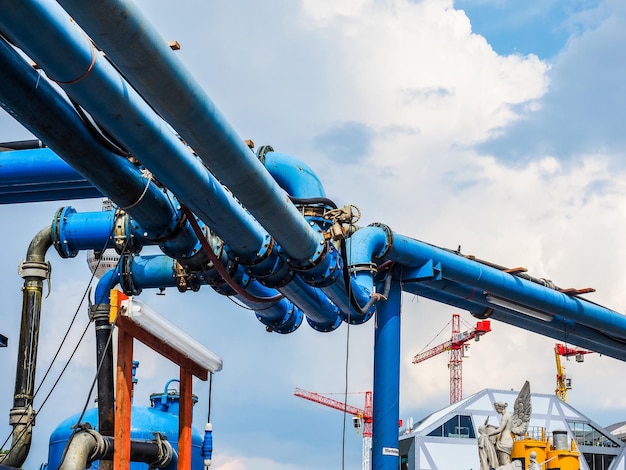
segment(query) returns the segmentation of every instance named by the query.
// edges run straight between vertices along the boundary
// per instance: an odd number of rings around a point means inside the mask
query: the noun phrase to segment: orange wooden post
[[[131,460],[131,419],[132,397],[132,386],[133,336],[125,332],[124,329],[118,329],[118,355],[116,389],[116,405],[115,428],[114,451],[113,468],[118,470],[129,469]]]
[[[179,430],[178,453],[178,470],[191,470],[192,435],[192,409],[193,405],[192,398],[192,373],[180,367],[180,393],[179,416]]]

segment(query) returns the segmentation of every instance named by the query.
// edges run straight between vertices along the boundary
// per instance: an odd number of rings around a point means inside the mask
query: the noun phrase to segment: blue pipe
[[[51,0],[26,0],[16,3],[9,0],[0,0],[0,8],[4,12],[0,19],[0,29],[7,35],[71,96],[77,101],[128,150],[150,169],[164,185],[172,190],[180,200],[189,207],[223,239],[228,241],[235,252],[245,260],[255,260],[268,243],[268,235],[264,230],[219,183],[139,95],[100,54],[59,5]]]
[[[496,296],[551,315],[559,315],[596,330],[611,332],[612,336],[626,341],[626,317],[612,310],[576,297],[569,296],[557,291],[474,261],[449,251],[396,234],[388,258],[409,266],[418,266],[431,262],[441,266],[441,274],[444,278],[475,287]]]
[[[277,241],[287,255],[301,264],[307,264],[321,255],[317,248],[322,236],[308,225],[255,156],[222,115],[208,95],[175,56],[166,43],[132,3],[119,0],[99,1],[88,5],[81,1],[63,0],[60,2],[91,36],[142,95],[185,139],[210,169],[236,196]]]
[[[271,151],[259,155],[259,158],[269,173],[280,187],[286,191],[289,195],[298,198],[312,198],[325,197],[325,191],[321,182],[317,176],[310,167],[303,162],[287,154]]]
[[[267,250],[269,245],[267,237],[262,228],[255,224],[253,229],[258,229],[256,234],[263,234],[263,246],[260,247],[254,243],[250,244],[248,239],[244,236],[243,241],[241,238],[242,234],[246,232],[239,229],[233,230],[228,230],[229,237],[225,238],[222,233],[222,238],[226,240],[229,244],[236,256],[237,261],[244,264],[252,264],[255,259],[262,256],[263,252]],[[337,266],[337,255],[335,253],[330,256],[324,256],[323,263],[313,269],[306,272],[306,278],[312,282],[317,282],[317,280],[326,276]],[[77,91],[79,96],[84,92],[84,82],[88,82],[92,81],[94,75],[96,75],[96,79],[101,78],[97,72],[105,73],[106,77],[102,82],[103,86],[109,84],[105,79],[109,77],[106,75],[108,63],[104,62],[104,65],[100,66],[101,61],[96,57],[90,74],[78,83],[70,86],[65,85],[65,89],[69,88],[68,92]],[[288,260],[299,267],[308,267],[313,264],[325,253],[323,235],[316,232],[318,236],[317,244],[315,254],[312,258],[304,260]],[[209,220],[211,226],[218,234],[224,229],[223,225],[220,221],[211,220],[204,214],[198,213],[205,221]],[[171,188],[173,183],[167,180],[167,175],[176,173],[175,169],[169,168],[173,171],[167,171],[166,177],[161,173],[156,174],[160,180]],[[88,110],[101,121],[107,117],[105,112],[104,116],[98,117],[98,109],[108,103],[100,103],[100,106],[95,106],[95,110],[91,106],[87,106]],[[43,53],[44,59],[48,58],[52,63],[52,73],[62,73],[64,69],[54,62],[54,56],[52,54],[52,60]],[[82,51],[80,47],[76,54],[80,56],[81,50],[83,59],[86,60],[86,52],[93,53],[88,43],[82,45]],[[223,214],[228,213],[228,210],[218,204],[214,214]],[[184,200],[184,196],[181,196],[180,190],[176,190],[176,187],[180,187],[180,183],[173,188],[178,196]],[[80,43],[80,41],[86,42],[86,39],[81,35],[74,39]],[[71,38],[67,38],[63,46],[68,47],[71,45]],[[201,188],[191,192],[193,192],[195,196],[204,192]],[[275,265],[275,261],[271,258],[264,264]],[[182,176],[186,184],[191,179],[184,175]],[[255,265],[253,269],[265,269],[264,266]],[[63,17],[59,14],[51,14],[52,18]],[[96,94],[88,93],[87,99]],[[128,142],[124,141],[123,143],[130,148]],[[196,205],[191,207],[198,212]],[[104,95],[100,89],[98,95]],[[122,109],[121,106],[115,106],[116,109]],[[136,126],[131,126],[134,133]],[[238,205],[236,210],[242,210]],[[142,142],[141,148],[146,147]],[[190,190],[187,186],[184,190]],[[89,55],[91,60],[94,56]],[[71,32],[66,35],[71,36]],[[116,120],[115,125],[119,125]],[[177,140],[176,144],[181,144]],[[227,219],[237,219],[237,217]],[[251,250],[255,254],[250,254]],[[34,55],[32,51],[30,55]],[[116,94],[113,90],[112,94]],[[185,150],[185,154],[189,153]],[[43,61],[37,60],[41,63]],[[64,76],[63,79],[68,78]]]
[[[25,202],[33,202],[93,198],[100,198],[104,195],[73,168],[55,155],[45,149],[29,149],[31,150],[7,151],[0,152],[0,204],[9,204]]]
[[[383,247],[383,240],[389,236],[387,231],[380,227],[369,227],[357,231],[352,237],[352,250],[350,255],[353,263],[365,263],[377,257],[392,260],[408,268],[428,267],[433,274],[466,286],[479,289],[482,296],[486,292],[552,315],[558,315],[597,331],[610,331],[612,336],[621,340],[626,339],[626,318],[619,313],[576,297],[571,297],[557,291],[466,258],[458,254],[397,234],[393,234],[392,242],[384,247],[384,254],[380,251]],[[372,282],[369,274],[364,274],[356,279],[362,287],[368,288]],[[492,309],[503,309],[495,305],[488,304]]]
[[[120,274],[119,264],[117,267],[110,270],[103,274],[96,286],[94,294],[94,302],[96,306],[110,305],[110,290],[119,284]]]
[[[444,280],[438,281],[402,282],[403,291],[468,311],[478,318],[487,318],[503,322],[532,332],[577,345],[617,359],[626,361],[626,342],[614,338],[602,332],[582,325],[558,315],[550,323],[501,308],[497,309],[486,301],[481,293],[470,286],[463,286]]]
[[[108,278],[102,278],[98,286],[102,284],[105,286],[111,283],[111,279],[115,279],[115,285],[120,284],[125,292],[130,295],[139,295],[144,288],[164,288],[177,286],[176,272],[174,261],[163,255],[150,255],[148,256],[127,256],[122,260],[121,267],[107,272]],[[251,301],[236,293],[235,298],[248,307],[256,310],[256,316],[269,330],[279,333],[290,333],[299,327],[303,319],[302,311],[287,298],[282,298],[271,304]],[[244,274],[243,268],[238,267],[237,273],[233,275],[248,293],[260,298],[272,297],[278,293],[274,290],[266,287]],[[206,284],[208,276],[199,279],[201,284]],[[219,293],[222,288],[218,286],[211,286]],[[99,292],[97,287],[96,292],[96,299],[101,300],[98,296]],[[102,295],[108,296],[108,291]]]
[[[297,276],[293,281],[283,287],[278,288],[278,291],[291,300],[305,313],[307,321],[312,328],[318,331],[325,332],[333,331],[340,326],[341,322],[340,311],[336,305],[332,303],[326,295],[318,289],[310,286]]]
[[[399,441],[398,434],[400,379],[400,330],[401,288],[399,280],[393,279],[387,300],[378,303],[375,332],[374,359],[373,407],[372,470],[397,470],[399,459]]]
[[[190,256],[198,243],[187,224],[179,227],[180,215],[173,210],[171,200],[152,182],[142,177],[140,170],[129,161],[104,148],[87,129],[75,109],[8,44],[0,37],[0,101],[2,107],[43,140],[102,193],[107,195],[119,206],[126,209],[142,226],[147,235],[156,240],[171,237],[162,247],[172,256]],[[51,149],[42,149],[38,151],[37,167],[44,161],[53,162],[55,157]],[[28,151],[21,151],[14,156],[22,155],[26,158],[33,155]],[[3,153],[6,158],[12,154]]]

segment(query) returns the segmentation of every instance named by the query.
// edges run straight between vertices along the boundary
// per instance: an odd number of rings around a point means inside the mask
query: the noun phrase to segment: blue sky
[[[307,163],[319,176],[329,196],[340,205],[355,204],[362,210],[362,225],[380,221],[400,233],[444,247],[455,248],[502,265],[527,267],[534,276],[552,278],[558,285],[597,288],[591,299],[621,312],[626,312],[623,235],[626,231],[626,186],[624,182],[626,70],[620,45],[625,44],[626,8],[619,0],[567,2],[547,1],[531,7],[513,1],[389,0],[294,0],[208,2],[145,0],[137,2],[166,38],[181,42],[180,56],[242,137],[293,155]],[[224,359],[224,369],[215,377],[211,416],[215,431],[214,468],[218,470],[341,468],[343,415],[291,396],[295,386],[326,393],[345,390],[347,327],[323,335],[304,325],[292,335],[267,334],[252,313],[207,289],[184,295],[169,289],[163,297],[145,291],[140,298],[191,333]],[[534,391],[550,394],[554,389],[553,340],[495,323],[492,332],[472,348],[472,357],[464,362],[464,394],[487,388],[518,388],[528,378]],[[402,321],[401,416],[417,420],[448,404],[447,357],[441,356],[416,366],[410,360],[444,329],[453,312],[449,307],[404,295]],[[17,344],[22,282],[15,270],[33,235],[50,222],[58,206],[72,204],[79,210],[99,210],[100,201],[74,201],[0,207],[0,213],[10,228],[2,233],[4,252],[0,266],[4,304],[0,331]],[[565,363],[575,382],[568,401],[602,425],[625,419],[623,363],[590,354],[584,364]],[[40,370],[44,370],[90,278],[83,255],[66,261],[49,252],[53,267],[52,292],[44,302]],[[25,468],[35,468],[46,460],[47,436],[57,423],[81,407],[94,369],[94,344],[90,338],[39,416],[33,449]],[[355,393],[371,389],[373,322],[350,329],[347,389]],[[140,366],[136,401],[141,404],[176,374],[175,368],[137,347]],[[360,469],[361,439],[347,424],[345,469]],[[0,141],[16,140],[28,135],[4,112],[0,116]],[[196,424],[201,429],[207,413],[207,383],[196,382]],[[14,348],[0,349],[1,369],[13,376]],[[0,413],[9,411],[13,387],[0,389]],[[350,395],[350,404],[362,406],[362,395]],[[85,306],[78,321],[86,324]],[[463,312],[467,325],[476,322]],[[9,433],[6,419],[0,432]]]
[[[471,21],[473,32],[484,37],[498,54],[534,54],[543,59],[550,59],[559,54],[571,38],[593,26],[604,18],[598,18],[598,7],[602,2],[595,0],[569,0],[565,1],[551,0],[530,4],[508,0],[459,0],[454,3],[455,8],[463,10]]]

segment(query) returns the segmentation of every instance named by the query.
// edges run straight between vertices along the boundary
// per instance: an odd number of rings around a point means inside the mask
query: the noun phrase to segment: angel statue
[[[500,402],[494,403],[494,408],[502,417],[498,427],[488,424],[488,417],[483,426],[479,426],[479,435],[478,440],[480,464],[481,470],[502,469],[511,468],[511,453],[513,445],[513,435],[521,436],[527,431],[531,413],[531,405],[530,386],[528,381],[526,381],[514,403],[513,416],[507,410],[508,403]]]

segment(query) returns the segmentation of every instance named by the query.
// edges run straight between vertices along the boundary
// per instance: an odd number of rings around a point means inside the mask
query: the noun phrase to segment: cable
[[[248,300],[261,303],[274,303],[282,299],[284,295],[278,294],[270,297],[260,298],[249,293],[236,282],[228,272],[210,246],[195,218],[194,214],[186,207],[181,205],[181,210],[186,216],[191,226],[203,249],[213,264],[215,268],[222,277],[231,288]]]
[[[208,402],[207,423],[210,423],[211,421],[210,417],[211,413],[212,390],[213,374],[213,372],[209,372],[209,381]]]

